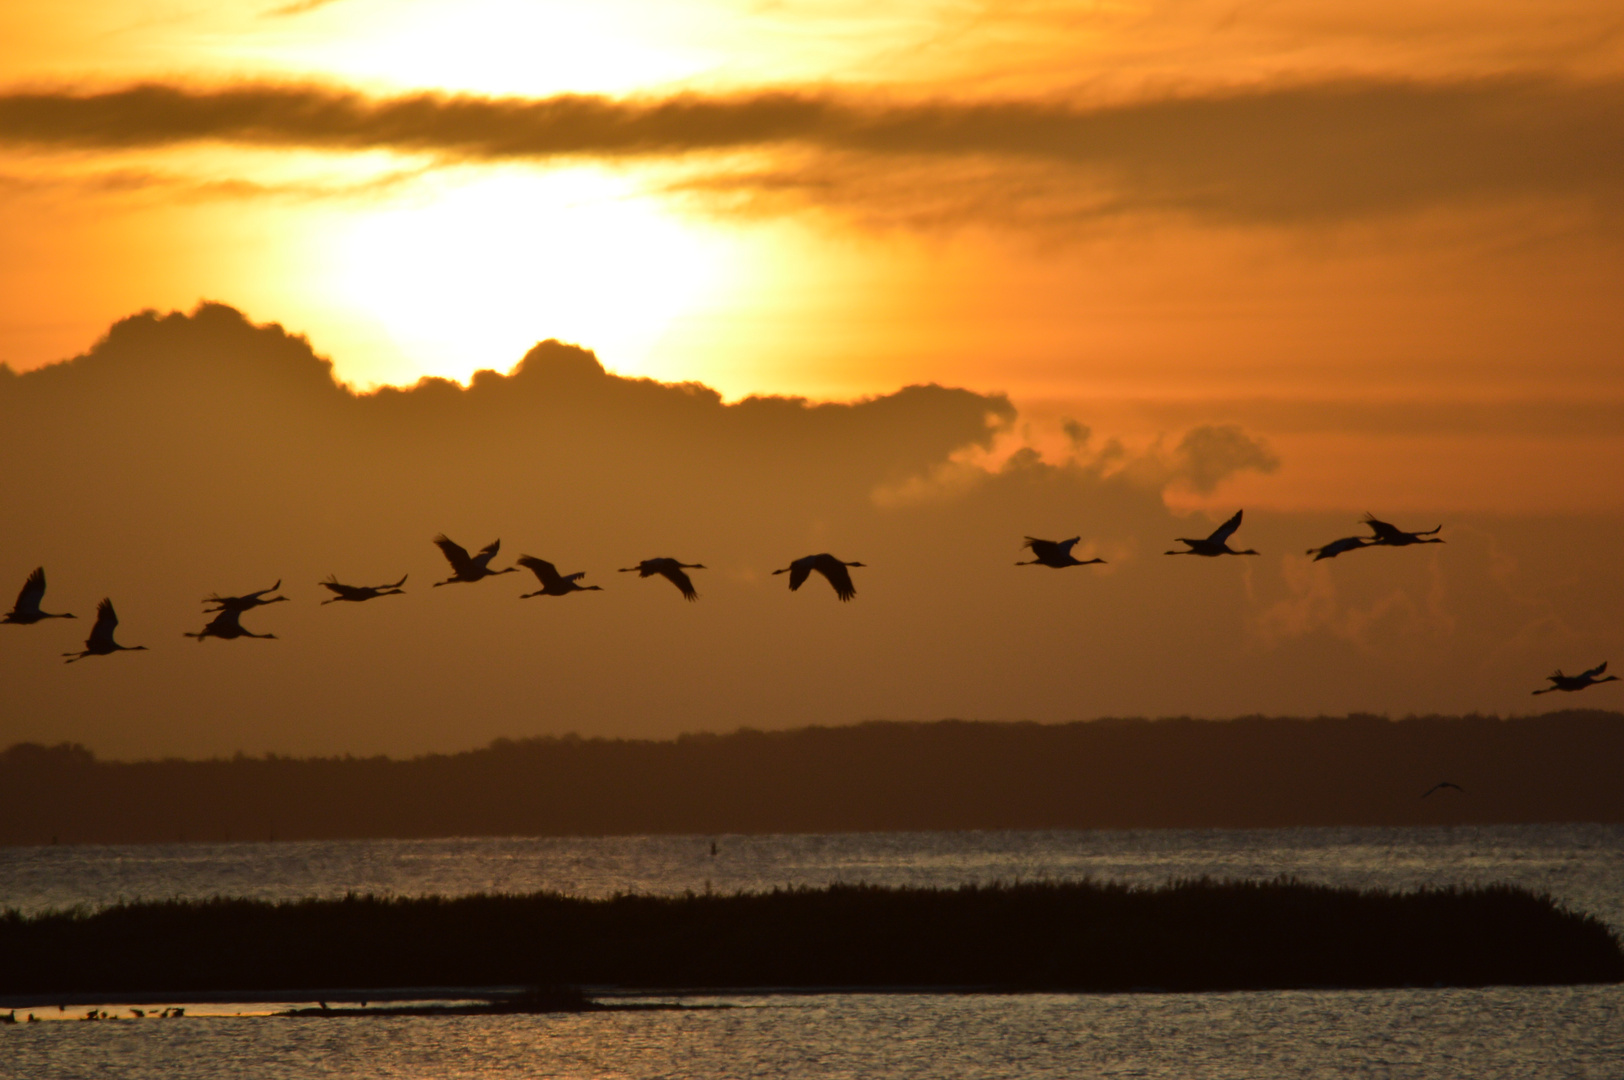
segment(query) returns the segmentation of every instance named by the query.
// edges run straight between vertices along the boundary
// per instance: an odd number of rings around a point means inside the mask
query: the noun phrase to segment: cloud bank
[[[1022,426],[1005,398],[927,384],[848,404],[760,397],[729,404],[705,386],[615,377],[586,350],[551,340],[537,345],[512,372],[354,394],[305,340],[212,303],[189,315],[149,313],[123,321],[82,357],[19,375],[0,366],[0,502],[15,508],[0,539],[0,589],[46,565],[49,607],[82,617],[0,634],[0,742],[79,740],[105,754],[417,752],[480,745],[496,737],[570,732],[643,735],[890,718],[1077,719],[1102,715],[1526,709],[1530,675],[1606,658],[1624,582],[1605,555],[1613,521],[1444,520],[1447,543],[1419,551],[1367,551],[1310,566],[1304,548],[1358,530],[1351,518],[1248,511],[1239,539],[1264,559],[1164,559],[1171,537],[1206,533],[1218,519],[1178,517],[1162,501],[1169,484],[1209,490],[1238,470],[1272,467],[1269,449],[1234,425],[1198,425],[1138,456],[1074,423],[1066,461],[987,453]],[[528,552],[605,591],[521,601],[528,577],[430,589],[448,570],[429,539],[443,531],[470,548],[501,538],[500,566]],[[185,641],[203,625],[201,597],[262,589],[279,578],[292,601],[250,614],[243,624],[277,641]],[[856,602],[840,605],[819,580],[792,594],[771,571],[820,550],[858,561]],[[61,665],[102,595],[118,605],[121,641],[150,651]],[[1022,536],[1066,539],[1107,564],[1067,571],[1018,566]],[[664,583],[614,571],[658,555],[705,563],[692,605]],[[329,574],[362,585],[408,577],[405,596],[322,608],[317,583]]]
[[[1048,170],[1087,184],[1093,212],[1170,211],[1237,219],[1335,218],[1489,199],[1562,198],[1617,208],[1624,192],[1624,82],[1507,77],[1447,82],[1352,80],[1162,97],[1089,107],[1057,101],[911,102],[831,92],[773,91],[736,95],[622,99],[576,95],[531,99],[420,94],[373,98],[343,88],[254,84],[212,89],[154,83],[101,92],[15,91],[0,95],[0,142],[18,146],[116,150],[200,143],[425,154],[446,162],[544,161],[564,158],[633,161],[766,151],[776,164],[715,168],[695,189],[848,194],[907,162],[925,171],[949,166],[940,183],[973,183],[979,169]],[[1047,181],[1027,178],[1043,194],[1052,195]]]

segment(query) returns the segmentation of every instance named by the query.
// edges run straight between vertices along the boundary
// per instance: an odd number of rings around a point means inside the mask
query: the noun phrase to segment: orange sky
[[[80,353],[119,316],[219,299],[307,334],[345,379],[364,387],[508,366],[534,341],[552,336],[593,348],[613,371],[702,381],[733,397],[761,391],[844,398],[931,380],[1012,394],[1033,416],[1078,411],[1138,443],[1175,432],[1199,400],[1290,448],[1271,482],[1221,494],[1287,506],[1441,505],[1504,510],[1618,507],[1624,485],[1574,485],[1562,463],[1582,455],[1618,479],[1624,453],[1606,433],[1538,432],[1537,469],[1506,469],[1531,451],[1494,433],[1360,424],[1350,406],[1402,402],[1475,413],[1572,407],[1619,431],[1624,305],[1617,304],[1624,48],[1608,3],[1295,4],[1141,3],[546,3],[350,0],[221,4],[76,0],[0,11],[0,228],[0,360],[21,371]],[[446,140],[455,118],[411,134],[383,122],[334,140],[309,105],[231,117],[219,95],[293,86],[380,103],[419,93],[467,95],[502,106],[479,147]],[[522,109],[575,93],[646,111],[644,141],[630,146],[607,133],[624,119],[575,119],[561,150]],[[172,88],[210,116],[180,122],[174,102],[94,110],[83,99],[140,85]],[[853,113],[795,126],[745,114],[763,93]],[[1331,406],[1336,425],[1270,428],[1279,403]],[[734,109],[696,128],[656,111],[694,99]],[[1419,439],[1439,466],[1429,478],[1402,467]],[[1370,465],[1355,476],[1335,462],[1353,444]],[[1501,478],[1478,484],[1486,459]]]
[[[70,0],[0,7],[0,360],[23,373],[84,353],[121,317],[218,301],[306,337],[342,381],[361,389],[510,368],[539,339],[580,343],[616,374],[705,383],[733,402],[756,392],[843,401],[927,382],[1010,396],[1020,413],[983,446],[960,445],[923,469],[997,469],[1024,446],[1057,468],[1073,461],[1067,421],[1089,426],[1095,450],[1117,439],[1132,460],[1160,460],[1202,425],[1235,425],[1279,464],[1228,470],[1211,485],[1156,481],[1161,506],[1222,516],[1238,505],[1283,515],[1489,515],[1532,537],[1554,515],[1608,522],[1624,515],[1624,232],[1624,37],[1603,0],[1402,4],[726,2],[519,3],[514,0],[267,0],[199,6],[174,0]],[[22,531],[0,546],[0,588],[47,558]],[[1134,712],[1131,694],[1097,706]],[[958,708],[933,699],[910,716]],[[1030,714],[1061,716],[1055,696]]]

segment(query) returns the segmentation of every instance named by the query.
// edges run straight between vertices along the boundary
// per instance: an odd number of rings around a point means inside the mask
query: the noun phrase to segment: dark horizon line
[[[1612,709],[1563,708],[1534,713],[1408,713],[1395,717],[1389,713],[1354,712],[1308,716],[1250,713],[1224,717],[1195,716],[1188,714],[1153,716],[1108,716],[1058,721],[1022,719],[994,720],[947,717],[932,720],[868,719],[843,723],[806,724],[782,728],[762,728],[744,724],[729,730],[681,732],[672,736],[584,735],[577,731],[519,736],[496,736],[484,744],[452,750],[431,750],[397,757],[385,752],[359,754],[349,751],[320,754],[280,753],[270,749],[256,755],[243,749],[201,757],[171,755],[131,759],[102,757],[86,744],[71,739],[49,744],[25,738],[0,749],[0,767],[12,764],[43,763],[48,759],[59,765],[133,765],[237,763],[384,762],[399,764],[451,759],[525,748],[566,745],[635,746],[655,747],[743,738],[788,739],[884,728],[919,731],[952,727],[1008,730],[1037,728],[1055,730],[1093,726],[1217,725],[1251,723],[1306,724],[1380,723],[1393,725],[1444,721],[1512,723],[1573,717],[1614,717],[1624,724],[1624,711]]]

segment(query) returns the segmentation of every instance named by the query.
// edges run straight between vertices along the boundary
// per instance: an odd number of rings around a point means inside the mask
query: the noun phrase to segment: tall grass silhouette
[[[352,897],[277,903],[230,899],[122,904],[104,910],[0,916],[0,992],[258,990],[336,987],[614,985],[629,987],[914,987],[1094,991],[1584,983],[1624,981],[1624,952],[1603,923],[1509,885],[1394,892],[1337,888],[1283,880],[1259,883],[1201,879],[1148,888],[1088,882],[996,884],[934,889],[850,885],[741,894],[625,895],[594,901],[550,893],[433,898]]]

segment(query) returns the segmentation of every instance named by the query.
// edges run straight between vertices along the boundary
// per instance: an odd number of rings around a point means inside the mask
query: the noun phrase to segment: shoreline
[[[592,1011],[643,1010],[663,1004],[649,999],[758,998],[846,996],[936,996],[945,997],[1110,996],[1277,993],[1330,993],[1380,991],[1490,990],[1506,988],[1551,989],[1621,985],[1617,982],[1580,983],[1364,986],[1328,984],[1194,991],[1148,986],[1114,990],[1019,989],[988,985],[888,985],[681,987],[579,987],[580,991],[602,1009]],[[327,1009],[332,1016],[389,1015],[383,1010],[366,1007],[409,1003],[456,1004],[501,1004],[526,993],[528,988],[432,987],[325,990],[306,988],[295,991],[202,991],[171,993],[93,993],[0,995],[0,1011],[93,1008],[250,1005],[317,1005],[313,1011],[291,1010],[266,1014],[275,1016],[316,1015],[320,1002],[358,1007]]]

